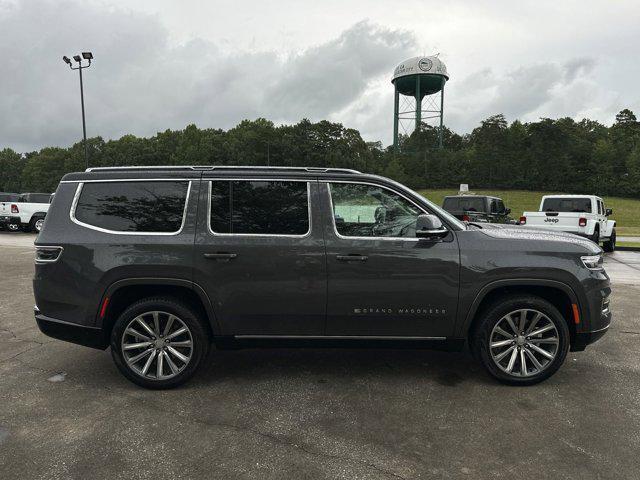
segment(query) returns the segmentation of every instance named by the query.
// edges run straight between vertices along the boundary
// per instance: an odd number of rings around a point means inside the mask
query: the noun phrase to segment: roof
[[[281,172],[286,171],[316,173],[338,173],[361,174],[361,172],[352,169],[338,168],[310,167],[263,166],[175,166],[127,166],[105,167],[94,167],[86,169],[86,172],[114,172],[137,171],[153,170],[154,171],[209,171],[213,170],[220,171],[248,171]]]
[[[466,194],[461,194],[459,195],[451,195],[443,197],[445,198],[488,198],[497,199],[501,200],[501,198],[496,196],[486,195]]]
[[[549,195],[545,195],[541,198],[586,198],[593,198],[602,199],[599,196],[590,194],[551,194]]]

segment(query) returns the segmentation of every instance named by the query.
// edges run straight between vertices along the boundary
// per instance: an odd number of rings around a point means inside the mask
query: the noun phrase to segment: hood
[[[603,252],[599,245],[583,237],[569,233],[533,228],[524,228],[518,225],[496,224],[482,224],[482,228],[480,232],[493,238],[516,240],[520,239],[523,240],[533,241],[537,240],[544,241],[569,243],[584,248],[586,251],[594,254]]]

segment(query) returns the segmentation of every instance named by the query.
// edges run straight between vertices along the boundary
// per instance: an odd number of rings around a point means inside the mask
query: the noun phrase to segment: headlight
[[[585,267],[590,270],[603,270],[603,255],[590,255],[588,256],[581,256],[581,260]]]

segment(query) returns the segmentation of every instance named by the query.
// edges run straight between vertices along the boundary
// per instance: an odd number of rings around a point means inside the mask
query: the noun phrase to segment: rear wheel
[[[514,385],[530,385],[540,382],[553,375],[563,363],[569,348],[569,331],[565,320],[553,305],[540,297],[524,295],[517,295],[508,297],[489,308],[483,315],[472,339],[472,348],[476,357],[479,358],[489,373],[501,382]]]
[[[593,235],[592,235],[588,238],[594,242],[594,243],[599,244],[600,240],[600,234],[599,229],[596,225]]]
[[[166,297],[154,297],[141,300],[133,304],[122,313],[114,326],[111,337],[111,353],[116,365],[123,375],[133,382],[146,388],[163,389],[176,387],[191,378],[208,352],[209,340],[200,318],[190,307],[172,298]]]
[[[42,230],[42,227],[44,223],[44,218],[35,218],[30,221],[29,228],[30,231],[38,233]]]
[[[615,251],[616,241],[616,234],[615,229],[614,229],[611,234],[610,238],[608,240],[603,243],[603,248],[605,252],[613,252]]]

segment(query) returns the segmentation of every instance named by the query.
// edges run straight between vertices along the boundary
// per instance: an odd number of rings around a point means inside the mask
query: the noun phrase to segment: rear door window
[[[189,185],[189,181],[124,181],[120,182],[92,182],[82,184],[73,215],[74,220],[87,226],[114,232],[167,233],[178,233],[182,228]]]
[[[210,227],[212,232],[218,234],[273,235],[303,236],[310,232],[310,224],[308,182],[304,181],[272,180],[259,181],[247,180],[215,180],[211,182],[210,207]]]

